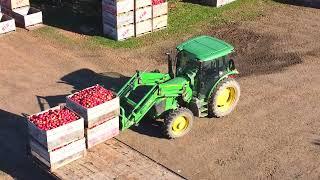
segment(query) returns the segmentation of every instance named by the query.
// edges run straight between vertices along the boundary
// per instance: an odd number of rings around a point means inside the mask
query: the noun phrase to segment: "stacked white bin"
[[[103,27],[103,31],[105,35],[113,39],[118,40],[123,40],[134,36],[134,0],[103,0],[102,3],[102,11]]]
[[[42,24],[42,12],[39,10],[30,6],[30,4],[29,0],[0,0],[0,4],[3,8],[2,9],[3,13],[4,13],[14,18],[16,23],[21,26],[25,28],[28,28],[35,25]]]
[[[152,0],[135,0],[135,34],[136,36],[140,36],[144,34],[152,32]]]

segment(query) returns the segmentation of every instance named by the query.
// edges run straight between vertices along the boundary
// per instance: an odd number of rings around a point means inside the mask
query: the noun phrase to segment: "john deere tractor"
[[[164,119],[163,128],[164,135],[169,138],[177,138],[186,135],[191,129],[194,120],[194,116],[201,117],[214,117],[219,118],[227,115],[233,111],[237,104],[240,96],[240,87],[234,78],[238,73],[235,67],[234,61],[230,58],[230,54],[235,50],[231,45],[221,40],[208,36],[200,36],[189,40],[177,46],[177,54],[174,59],[168,52],[168,73],[161,73],[157,70],[150,72],[142,72],[138,71],[121,89],[117,94],[120,98],[121,122],[122,131],[134,125],[138,125],[141,120],[145,117],[159,118]]]

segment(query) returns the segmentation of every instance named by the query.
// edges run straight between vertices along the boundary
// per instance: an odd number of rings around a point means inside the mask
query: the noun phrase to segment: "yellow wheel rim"
[[[236,99],[236,90],[232,87],[226,87],[222,92],[218,94],[217,101],[217,105],[219,110],[223,112],[228,111],[233,105]]]
[[[189,121],[183,116],[179,116],[181,117],[178,117],[173,121],[172,128],[173,133],[178,134],[182,133],[184,131],[188,128],[189,124]]]

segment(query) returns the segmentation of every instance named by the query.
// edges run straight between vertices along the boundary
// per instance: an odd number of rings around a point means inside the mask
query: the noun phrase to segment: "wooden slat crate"
[[[152,7],[150,6],[146,6],[148,7],[143,7],[135,10],[135,23],[141,22],[152,18]]]
[[[139,22],[135,24],[136,28],[135,26],[135,34],[136,36],[140,36],[144,34],[146,34],[152,32],[152,19],[148,19],[150,20],[144,20],[146,21]]]
[[[92,148],[92,147],[101,143],[105,141],[114,137],[119,134],[119,117],[115,117],[115,118],[109,120],[93,128],[88,128],[85,130],[86,142],[87,148]]]
[[[30,4],[29,0],[0,0],[0,5],[5,8],[13,10],[11,9],[21,8],[19,7],[29,6]]]
[[[154,5],[152,7],[153,18],[163,15],[169,14],[168,13],[168,2],[165,2],[160,4]]]
[[[58,149],[57,150],[48,152],[49,151],[34,140],[30,139],[30,151],[32,156],[33,156],[47,166],[50,171],[54,171],[59,168],[67,164],[80,158],[85,156],[86,153],[85,138],[78,140]]]
[[[135,9],[138,9],[144,7],[151,6],[152,4],[152,0],[135,0]]]
[[[103,11],[102,14],[103,20],[103,24],[108,24],[114,27],[122,26],[124,25],[133,24],[134,22],[134,12],[132,11],[121,13],[114,15],[107,11]]]
[[[28,124],[28,131],[30,136],[50,151],[65,145],[69,143],[80,139],[84,137],[84,119],[80,117],[81,118],[77,120],[59,127],[46,131],[40,129],[34,124],[31,121],[27,120]],[[60,109],[60,105],[56,107],[52,108],[42,112],[35,114],[36,115],[41,114],[50,110]]]
[[[167,27],[168,21],[168,15],[164,15],[162,16],[158,16],[160,17],[153,18],[153,31],[156,31]]]
[[[108,117],[111,118],[119,115],[120,111],[120,102],[119,97],[115,97],[115,98],[111,100],[99,105],[92,108],[86,108],[77,103],[70,99],[74,94],[67,96],[66,101],[66,105],[71,109],[77,113],[82,117],[84,118],[85,123],[85,127],[89,127],[89,128],[93,126],[97,123]]]
[[[0,11],[0,34],[8,33],[9,32],[14,31],[16,30],[15,21],[13,18],[7,15],[3,14]]]
[[[203,4],[215,7],[220,7],[233,2],[236,0],[201,0],[200,3]]]
[[[124,25],[125,26],[114,27],[108,24],[103,24],[103,31],[106,36],[118,41],[121,41],[129,38],[134,36],[134,24]]]
[[[41,24],[42,24],[42,12],[39,10],[35,8],[28,6],[24,6],[26,7],[17,8],[13,10],[8,10],[10,9],[3,8],[3,12],[14,18],[17,24],[25,28],[36,25]]]
[[[121,13],[132,11],[134,10],[134,0],[102,0],[102,9],[103,11],[107,11],[114,15]]]

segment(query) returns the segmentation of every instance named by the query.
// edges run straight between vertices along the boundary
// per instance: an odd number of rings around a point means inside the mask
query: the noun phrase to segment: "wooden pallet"
[[[84,136],[84,120],[85,119],[81,118],[80,119],[56,128],[51,130],[45,131],[40,129],[34,124],[31,121],[27,120],[28,128],[28,132],[31,137],[39,143],[50,151],[75,141],[83,138]],[[42,114],[50,110],[60,109],[60,108],[64,106],[56,106],[58,107],[51,108],[45,111],[35,114],[36,115]]]
[[[85,130],[86,144],[88,149],[93,147],[97,145],[118,135],[119,133],[119,117],[115,117],[115,118],[109,120],[93,128],[88,128]]]
[[[31,155],[44,165],[48,170],[52,172],[65,165],[80,158],[85,156],[86,152],[85,144],[85,140],[84,138],[80,140],[71,143],[61,148],[54,151],[48,152],[49,151],[31,138],[30,141],[30,151]]]
[[[107,180],[118,179],[146,179],[169,180],[180,180],[184,179],[184,178],[135,150],[124,144],[115,139],[110,139],[104,143],[100,144],[89,150],[86,157],[73,162],[63,167],[58,169],[53,173],[55,177],[57,177],[62,180],[77,179],[103,179]]]

